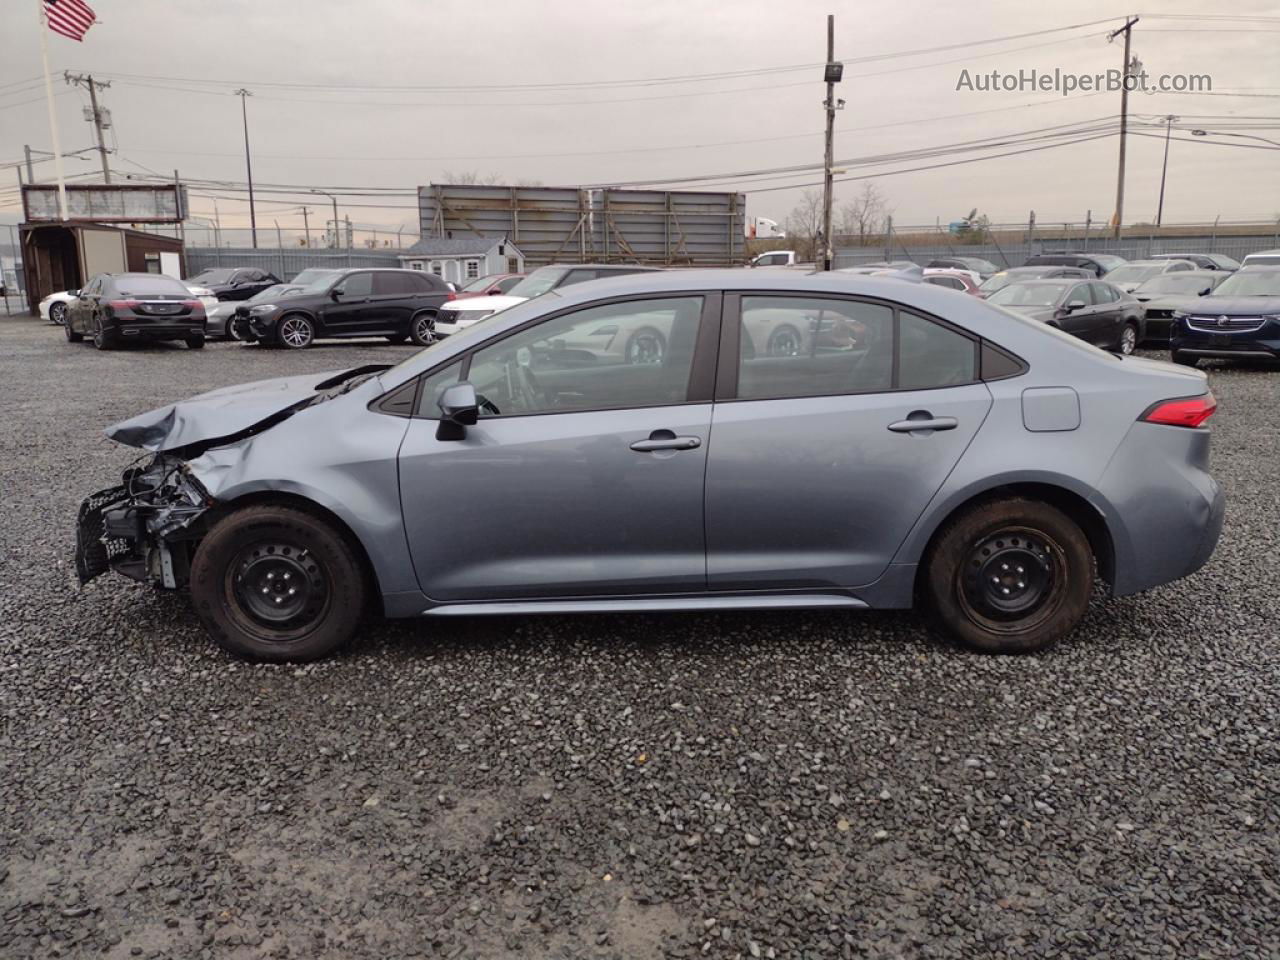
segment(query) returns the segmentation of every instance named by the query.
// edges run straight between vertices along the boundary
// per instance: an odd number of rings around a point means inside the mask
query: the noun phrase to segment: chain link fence
[[[205,269],[220,268],[256,267],[267,271],[287,282],[304,269],[313,268],[400,267],[400,261],[396,250],[382,250],[269,249],[246,247],[209,247],[187,246],[185,252],[188,276],[193,276]]]

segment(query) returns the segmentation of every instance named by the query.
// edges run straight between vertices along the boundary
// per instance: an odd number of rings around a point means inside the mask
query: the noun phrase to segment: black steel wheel
[[[340,533],[319,517],[291,507],[253,506],[230,513],[219,522],[200,544],[192,563],[190,587],[197,614],[216,641],[226,650],[242,657],[273,662],[315,660],[328,654],[352,638],[366,602],[365,576],[353,548]]]
[[[941,629],[969,647],[989,653],[1023,653],[1044,649],[1072,630],[1086,610],[1094,582],[1094,558],[1087,538],[1078,525],[1057,508],[1038,501],[1016,498],[983,503],[950,520],[937,536],[926,557],[922,583],[924,597]]]

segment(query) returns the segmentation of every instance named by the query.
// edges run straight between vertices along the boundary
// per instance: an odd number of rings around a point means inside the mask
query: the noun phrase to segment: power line
[[[823,64],[811,62],[802,64],[768,66],[736,71],[622,79],[608,78],[585,81],[523,81],[498,84],[422,85],[403,85],[353,84],[349,82],[284,81],[238,78],[183,77],[163,75],[115,73],[100,73],[121,80],[156,80],[224,87],[250,83],[258,87],[406,92],[453,92],[609,88],[705,82],[810,70]],[[930,47],[850,58],[840,62],[849,65],[918,56],[1077,30],[1112,23],[1118,18],[1113,17],[1015,34]]]

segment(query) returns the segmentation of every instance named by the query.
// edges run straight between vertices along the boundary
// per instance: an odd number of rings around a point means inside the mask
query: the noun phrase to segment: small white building
[[[524,255],[508,239],[475,236],[455,237],[443,237],[423,238],[401,253],[399,258],[403,267],[430,272],[462,286],[474,279],[493,274],[524,273]]]

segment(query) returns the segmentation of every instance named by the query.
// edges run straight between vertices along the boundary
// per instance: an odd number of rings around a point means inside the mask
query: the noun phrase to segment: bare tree
[[[446,170],[443,174],[443,183],[459,185],[496,185],[501,183],[502,178],[497,174],[482,174],[476,171],[452,171]]]
[[[810,260],[814,259],[822,227],[823,211],[823,193],[815,189],[804,190],[800,203],[786,216],[785,229],[799,258],[803,260]]]
[[[858,245],[866,245],[869,239],[883,233],[888,216],[892,213],[887,200],[872,181],[864,181],[858,193],[853,199],[842,204],[839,209],[837,233],[849,238],[857,238]]]

